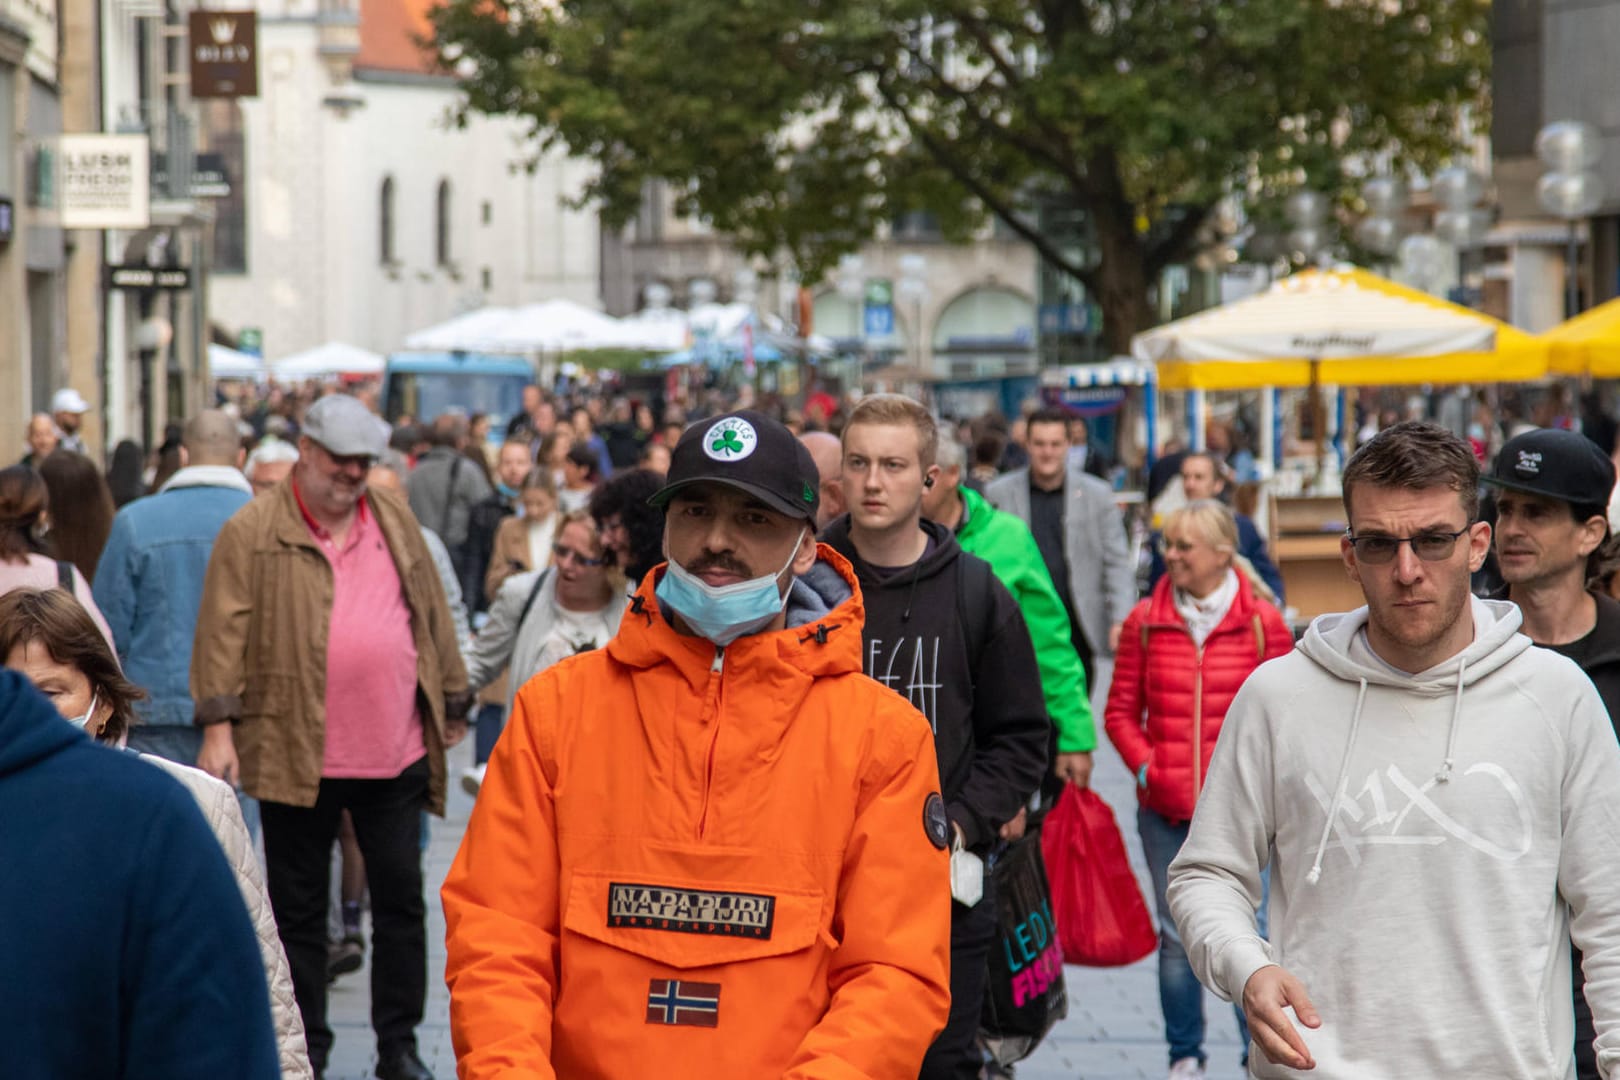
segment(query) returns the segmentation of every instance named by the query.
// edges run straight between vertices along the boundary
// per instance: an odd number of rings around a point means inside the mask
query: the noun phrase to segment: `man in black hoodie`
[[[973,896],[973,868],[1037,790],[1046,767],[1048,720],[1036,658],[1019,607],[985,562],[962,551],[950,531],[921,517],[923,491],[936,481],[937,428],[931,415],[918,403],[895,394],[869,395],[856,407],[843,433],[842,483],[850,513],[829,524],[821,539],[853,563],[866,605],[863,641],[866,674],[906,697],[932,724],[947,815],[954,834],[950,1020],[924,1060],[922,1078],[977,1078],[982,1061],[975,1043],[985,988],[986,964],[996,925],[994,895]]]

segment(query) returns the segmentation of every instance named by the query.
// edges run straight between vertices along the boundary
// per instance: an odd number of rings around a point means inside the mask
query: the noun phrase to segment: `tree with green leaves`
[[[990,215],[1030,243],[1045,261],[1081,282],[1104,313],[1106,343],[1118,352],[1151,321],[1150,288],[1164,269],[1195,254],[1213,209],[1229,194],[1259,203],[1305,184],[1348,198],[1355,169],[1433,168],[1459,149],[1461,115],[1485,115],[1489,0],[446,0],[432,15],[437,53],[464,81],[468,110],[529,118],[538,150],[559,147],[598,166],[586,196],[615,227],[633,219],[648,181],[664,181],[678,194],[677,210],[706,218],[747,251],[791,260],[810,281],[904,212],[927,211],[952,238],[965,238]],[[1037,210],[1044,205],[1080,211],[1089,228],[1082,244],[1043,231]]]

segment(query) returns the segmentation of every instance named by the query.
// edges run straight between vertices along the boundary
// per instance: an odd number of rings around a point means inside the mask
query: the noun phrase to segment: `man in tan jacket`
[[[366,489],[366,472],[386,446],[386,427],[355,398],[335,394],[317,401],[305,419],[298,463],[287,480],[234,515],[219,533],[207,571],[193,652],[190,684],[203,737],[199,766],[260,799],[269,889],[317,1076],[323,1072],[334,1037],[326,1022],[326,932],[330,855],[342,810],[349,810],[367,867],[373,914],[372,996],[381,1080],[432,1080],[416,1052],[415,1029],[422,1019],[426,992],[426,933],[420,846],[420,811],[444,812],[446,749],[462,738],[470,696],[444,592],[411,510],[397,495]]]

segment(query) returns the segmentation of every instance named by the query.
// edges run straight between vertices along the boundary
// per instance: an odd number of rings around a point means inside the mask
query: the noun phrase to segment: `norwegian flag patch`
[[[652,1024],[717,1028],[721,984],[661,979],[654,979],[650,981],[645,1023]]]

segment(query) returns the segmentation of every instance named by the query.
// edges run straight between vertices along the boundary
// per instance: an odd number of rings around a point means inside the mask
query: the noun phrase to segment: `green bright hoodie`
[[[1091,752],[1096,746],[1096,735],[1083,669],[1072,644],[1068,618],[1034,538],[1028,527],[1016,516],[996,510],[980,494],[962,485],[958,489],[964,503],[964,515],[955,535],[963,549],[989,562],[996,576],[1015,598],[1026,622],[1036,654],[1048,713],[1058,730],[1059,753]]]

